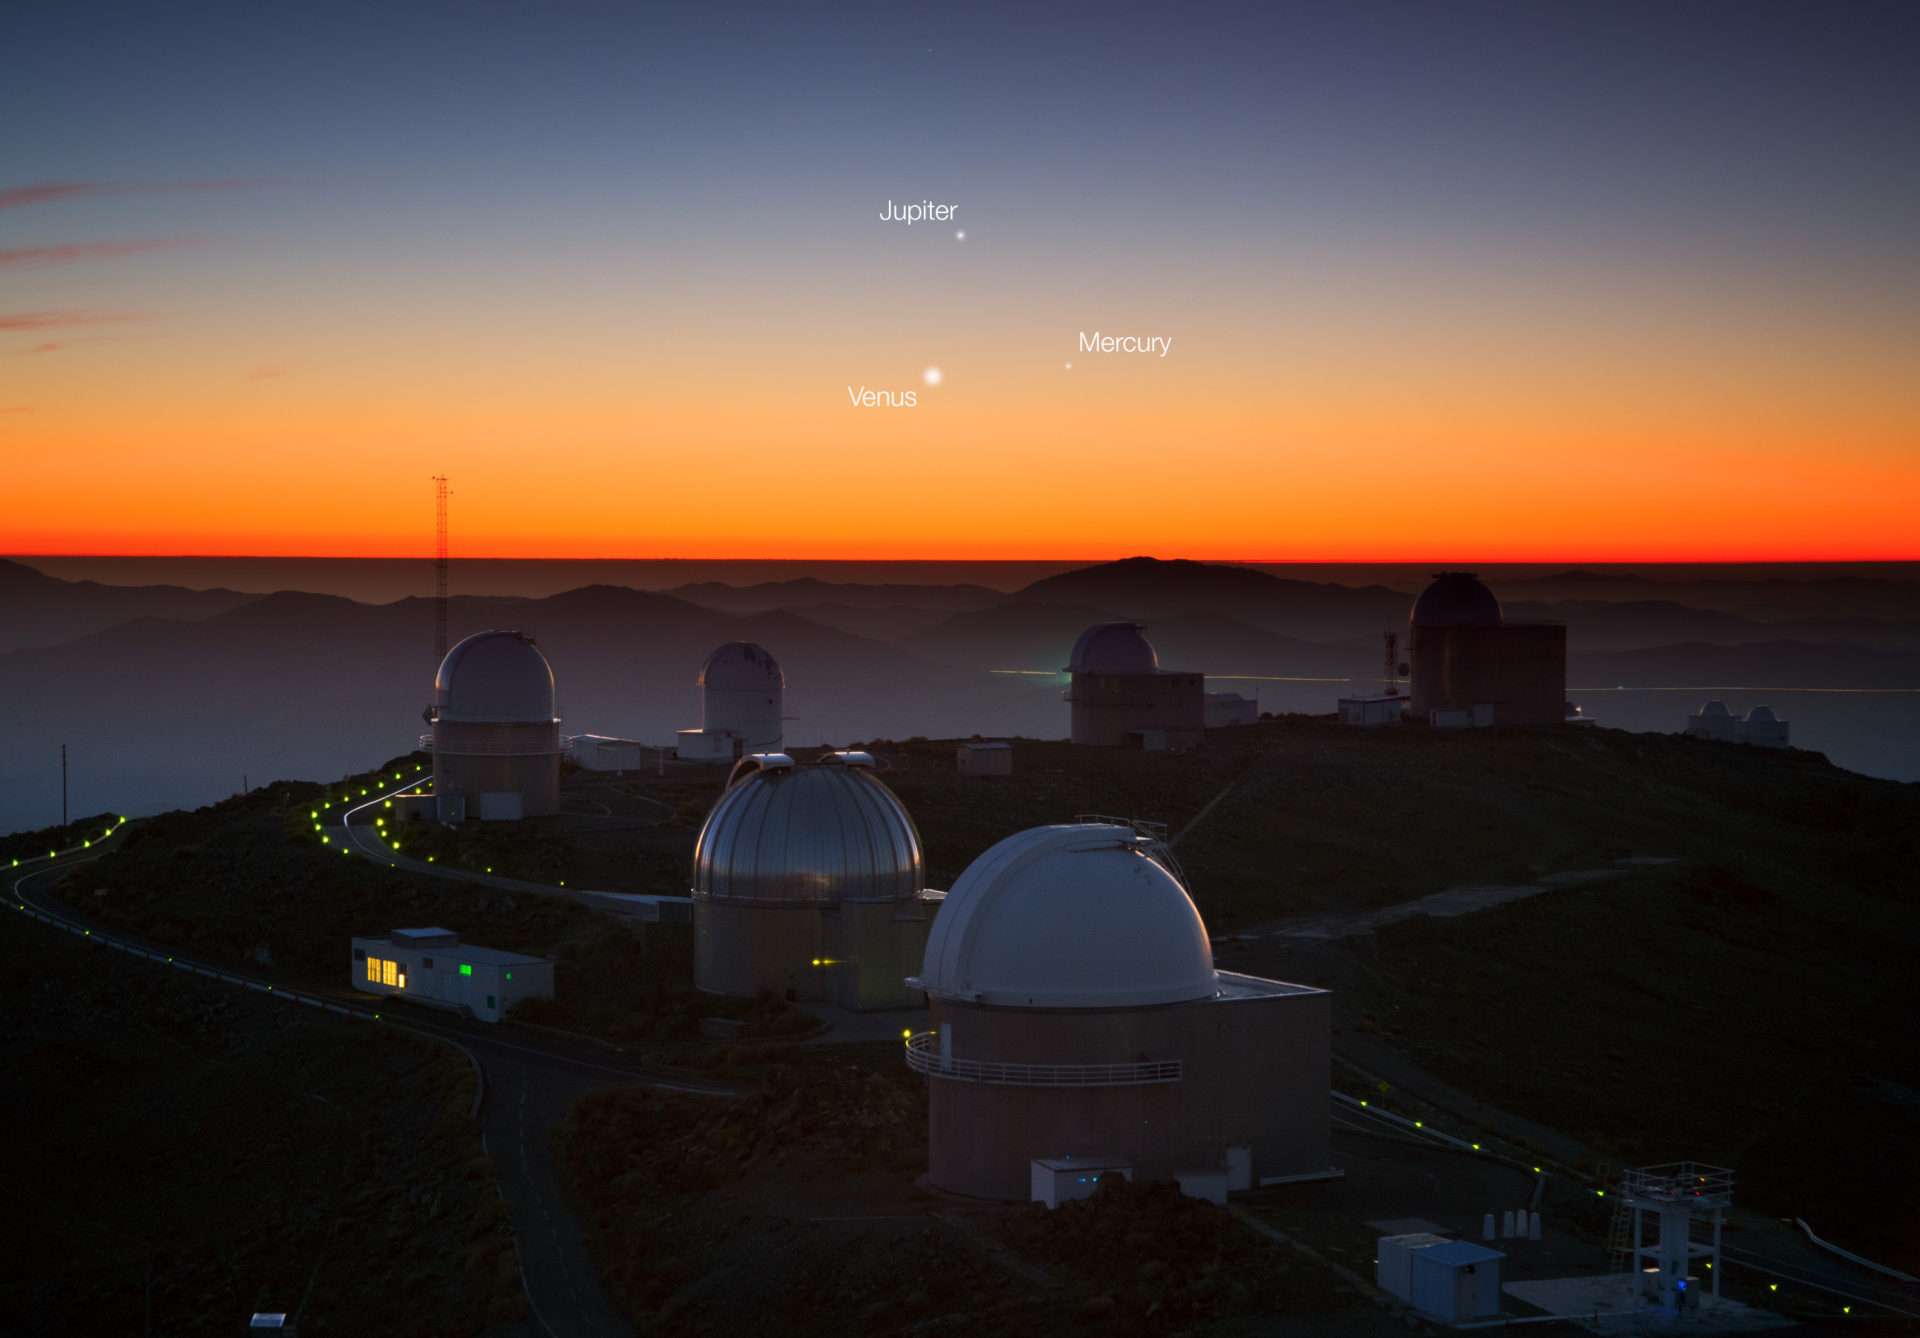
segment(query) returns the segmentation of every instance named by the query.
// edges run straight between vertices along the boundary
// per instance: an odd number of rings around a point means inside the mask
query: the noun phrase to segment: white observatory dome
[[[1749,723],[1778,723],[1778,717],[1769,705],[1756,705],[1747,713],[1745,720]]]
[[[724,644],[712,652],[704,663],[697,681],[700,687],[723,691],[747,691],[784,688],[784,677],[776,660],[758,643],[734,641]]]
[[[528,636],[516,630],[491,630],[467,637],[448,650],[435,678],[434,713],[440,721],[490,723],[552,722],[555,718],[553,677],[550,664]]]
[[[830,904],[845,900],[910,900],[924,887],[924,863],[918,831],[903,804],[873,773],[873,759],[865,753],[835,753],[811,766],[796,766],[784,753],[743,758],[733,780],[707,817],[697,840],[692,877],[693,892],[708,897],[792,904]]]
[[[1500,626],[1504,622],[1497,596],[1471,572],[1455,571],[1439,573],[1433,583],[1416,599],[1410,619],[1414,626]]]
[[[991,1005],[1072,1008],[1135,1008],[1209,998],[1219,989],[1203,919],[1178,879],[1143,851],[1141,840],[1124,828],[1099,823],[1037,827],[1001,841],[971,863],[948,893],[930,931],[919,985],[931,995]]]
[[[1731,718],[1731,714],[1723,701],[1717,699],[1706,702],[1699,713],[1702,717]]]
[[[1144,634],[1144,625],[1132,622],[1112,622],[1093,625],[1082,633],[1073,648],[1068,671],[1074,673],[1114,674],[1153,673],[1158,669],[1157,655]]]

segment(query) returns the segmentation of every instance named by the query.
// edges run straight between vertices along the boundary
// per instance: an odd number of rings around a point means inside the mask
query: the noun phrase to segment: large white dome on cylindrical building
[[[466,637],[449,650],[436,673],[433,702],[427,713],[432,726],[436,814],[444,822],[476,818],[511,819],[549,814],[558,809],[559,724],[551,665],[530,637],[519,631],[495,629]]]
[[[706,659],[696,680],[702,692],[702,728],[679,733],[679,755],[690,760],[726,761],[752,754],[778,752],[784,744],[784,676],[775,658],[763,647],[754,642],[733,641],[716,648]]]
[[[1024,1200],[1044,1177],[1098,1155],[1143,1180],[1172,1180],[1203,1166],[1226,1169],[1229,1188],[1328,1174],[1329,997],[1321,990],[1215,970],[1201,914],[1154,844],[1123,825],[1083,823],[1030,829],[1001,841],[969,865],[940,905],[915,984],[928,994],[930,1029],[908,1037],[906,1063],[929,1079],[929,1180],[937,1188],[981,1198]]]
[[[932,995],[987,1005],[1072,1008],[1136,1008],[1208,998],[1219,989],[1203,919],[1180,882],[1146,851],[1145,843],[1125,828],[1097,823],[1034,828],[1003,840],[970,864],[946,896],[929,937],[919,984]]]

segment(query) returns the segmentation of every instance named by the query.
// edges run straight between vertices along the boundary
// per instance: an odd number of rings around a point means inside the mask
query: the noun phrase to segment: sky
[[[418,555],[432,549],[433,474],[450,477],[456,556],[1092,559],[1133,553],[1275,561],[1814,560],[1920,558],[1920,88],[1911,77],[1920,13],[1910,5],[1584,4],[651,6],[485,4],[47,5],[13,21],[0,52],[0,367],[0,456],[13,505],[0,547],[12,553]],[[1080,350],[1092,333],[1169,341],[1164,355]],[[889,201],[954,205],[951,222],[882,222]],[[855,406],[860,391],[914,392],[913,407]]]

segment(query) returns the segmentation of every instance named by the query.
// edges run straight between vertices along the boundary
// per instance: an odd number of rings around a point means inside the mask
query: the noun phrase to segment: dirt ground
[[[23,919],[0,935],[0,968],[15,985],[3,1054],[0,1115],[8,1146],[0,1193],[10,1227],[0,1274],[0,1331],[10,1335],[91,1335],[144,1332],[150,1310],[153,1333],[238,1333],[255,1310],[300,1311],[305,1334],[365,1334],[370,1315],[390,1334],[475,1334],[520,1312],[517,1264],[470,1109],[475,1077],[459,1053],[401,1032],[376,1030],[106,952]]]

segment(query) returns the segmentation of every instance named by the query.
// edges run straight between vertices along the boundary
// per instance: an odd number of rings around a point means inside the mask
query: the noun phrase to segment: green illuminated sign
[[[474,970],[470,964],[462,964],[460,967],[460,974],[464,976],[471,976]]]

